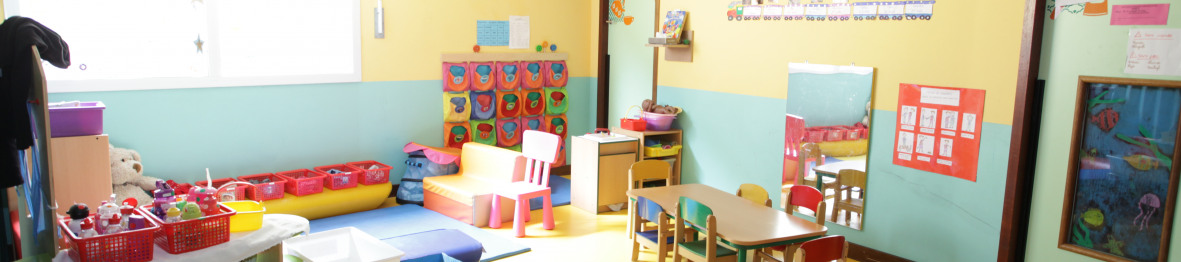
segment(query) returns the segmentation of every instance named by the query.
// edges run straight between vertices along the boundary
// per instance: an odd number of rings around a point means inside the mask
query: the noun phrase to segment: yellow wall
[[[558,51],[571,54],[567,64],[576,65],[570,68],[573,77],[593,76],[592,63],[594,39],[590,38],[593,24],[592,16],[597,18],[597,8],[588,11],[588,7],[596,7],[596,1],[580,0],[509,0],[487,1],[470,0],[458,1],[395,1],[387,0],[383,3],[385,14],[385,39],[373,39],[373,8],[377,5],[375,0],[361,0],[361,21],[363,81],[440,80],[440,53],[468,53],[476,43],[476,20],[507,20],[512,15],[528,15],[531,20],[531,42],[533,46],[545,40],[558,45]],[[505,46],[481,46],[481,52],[534,52],[533,49],[509,49]]]
[[[1011,124],[1024,1],[937,1],[931,21],[748,21],[736,22],[726,20],[726,1],[662,0],[660,10],[682,9],[688,12],[687,28],[695,31],[693,63],[660,61],[659,85],[785,99],[787,94],[787,67],[789,62],[808,62],[813,63],[867,66],[876,67],[874,109],[896,111],[899,82],[987,90],[984,121],[1003,124]]]

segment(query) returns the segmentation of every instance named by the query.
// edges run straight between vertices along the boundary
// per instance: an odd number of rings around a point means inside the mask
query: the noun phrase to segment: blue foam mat
[[[549,185],[551,189],[551,201],[553,206],[561,206],[570,204],[570,190],[571,182],[569,179],[555,175],[551,175],[549,182]],[[537,210],[543,208],[543,199],[539,197],[537,198],[530,199],[530,206],[531,210]]]
[[[345,227],[354,227],[378,239],[383,239],[437,229],[457,229],[482,243],[486,252],[481,257],[481,261],[491,261],[530,251],[529,247],[522,245],[451,218],[441,214],[416,205],[403,205],[394,207],[379,209],[309,221],[311,233],[315,233]]]

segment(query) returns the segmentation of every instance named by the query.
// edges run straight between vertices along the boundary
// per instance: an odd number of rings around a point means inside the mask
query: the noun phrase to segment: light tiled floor
[[[597,216],[571,206],[567,205],[554,208],[555,230],[543,230],[541,220],[542,210],[531,211],[532,220],[526,223],[526,238],[516,238],[511,223],[505,223],[500,229],[482,228],[504,238],[531,247],[531,251],[500,260],[508,262],[527,261],[631,261],[631,241],[625,233],[627,210],[597,214]],[[641,249],[638,261],[657,261],[654,250]],[[670,255],[665,261],[672,261]]]

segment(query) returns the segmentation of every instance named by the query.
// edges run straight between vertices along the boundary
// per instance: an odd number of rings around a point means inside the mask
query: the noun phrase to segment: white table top
[[[821,165],[814,168],[814,172],[826,174],[832,176],[836,176],[840,170],[851,169],[860,171],[865,172],[866,168],[866,160],[850,160],[846,161],[843,161]]]
[[[158,246],[154,246],[153,261],[189,261],[198,262],[221,261],[240,261],[270,248],[295,235],[309,233],[310,229],[309,220],[299,216],[282,214],[264,214],[263,219],[263,225],[259,230],[231,233],[229,241],[203,249],[180,254],[169,254]],[[52,261],[57,262],[73,261],[66,252],[69,250],[60,250]]]

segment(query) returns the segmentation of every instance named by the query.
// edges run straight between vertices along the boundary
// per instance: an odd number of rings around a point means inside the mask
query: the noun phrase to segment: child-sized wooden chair
[[[824,201],[824,197],[818,189],[808,185],[796,185],[789,188],[786,194],[786,200],[784,203],[785,212],[787,216],[792,216],[798,207],[802,207],[809,210],[813,211],[816,219],[815,223],[823,226],[825,224],[826,204]],[[777,246],[761,250],[757,256],[770,260],[778,260],[770,255],[772,250],[779,251],[783,251],[785,260],[792,257],[792,253],[797,249],[799,244],[787,246]]]
[[[671,177],[671,167],[668,162],[661,160],[644,160],[635,163],[630,167],[628,176],[629,178],[628,190],[638,189],[644,187],[643,183],[649,180],[658,179],[664,179],[667,185],[668,181]],[[628,217],[633,216],[633,206],[635,206],[634,200],[629,199],[628,206]],[[632,227],[632,221],[628,220],[627,228],[630,230]],[[649,230],[644,225],[640,225],[640,230]],[[628,233],[629,238],[634,237],[633,230]]]
[[[836,235],[832,235],[811,240],[801,244],[792,261],[803,262],[839,261],[843,262],[846,261],[848,249],[848,242],[846,242],[844,236]]]
[[[851,169],[840,170],[838,177],[838,189],[834,203],[834,207],[832,217],[837,220],[840,211],[845,211],[845,224],[849,227],[852,213],[856,212],[859,216],[859,224],[862,220],[864,211],[864,199],[866,192],[866,183],[867,177],[865,172]],[[860,194],[857,198],[853,198],[853,193],[860,188]]]
[[[674,255],[674,261],[680,262],[682,256],[692,261],[703,262],[736,261],[737,252],[717,243],[717,222],[711,208],[695,200],[685,197],[680,197],[677,208],[674,236],[685,236],[685,224],[698,231],[707,233],[703,240],[689,241],[675,238],[676,245]]]
[[[637,261],[639,253],[639,247],[642,245],[647,248],[655,250],[658,258],[658,262],[664,262],[668,252],[672,251],[674,243],[672,225],[668,222],[668,217],[663,208],[658,204],[644,197],[638,197],[634,206],[635,211],[630,218],[633,226],[630,230],[635,234],[632,247],[632,261]],[[649,222],[657,224],[657,229],[651,230],[642,230],[642,225]]]
[[[489,226],[493,228],[500,228],[501,224],[500,217],[500,205],[499,197],[505,197],[516,201],[513,225],[517,237],[525,237],[525,227],[524,222],[528,220],[530,210],[529,199],[543,196],[543,227],[547,230],[552,230],[554,226],[551,197],[551,190],[548,186],[550,171],[550,165],[556,160],[561,140],[557,135],[533,130],[526,130],[522,137],[522,154],[526,159],[524,181],[515,182],[496,189],[493,193]]]
[[[770,198],[768,192],[760,186],[755,184],[746,183],[741,185],[736,193],[737,196],[742,197],[755,203],[764,205],[767,207],[771,207],[772,203]]]
[[[808,166],[809,161],[815,162],[815,166],[825,165],[825,161],[818,144],[812,143],[802,143],[799,153],[799,174],[796,176],[802,179],[802,184],[809,185],[816,185],[817,179],[821,179],[821,187],[817,188],[823,193],[829,189],[835,189],[837,184],[835,178],[823,176],[815,173],[814,166]]]

